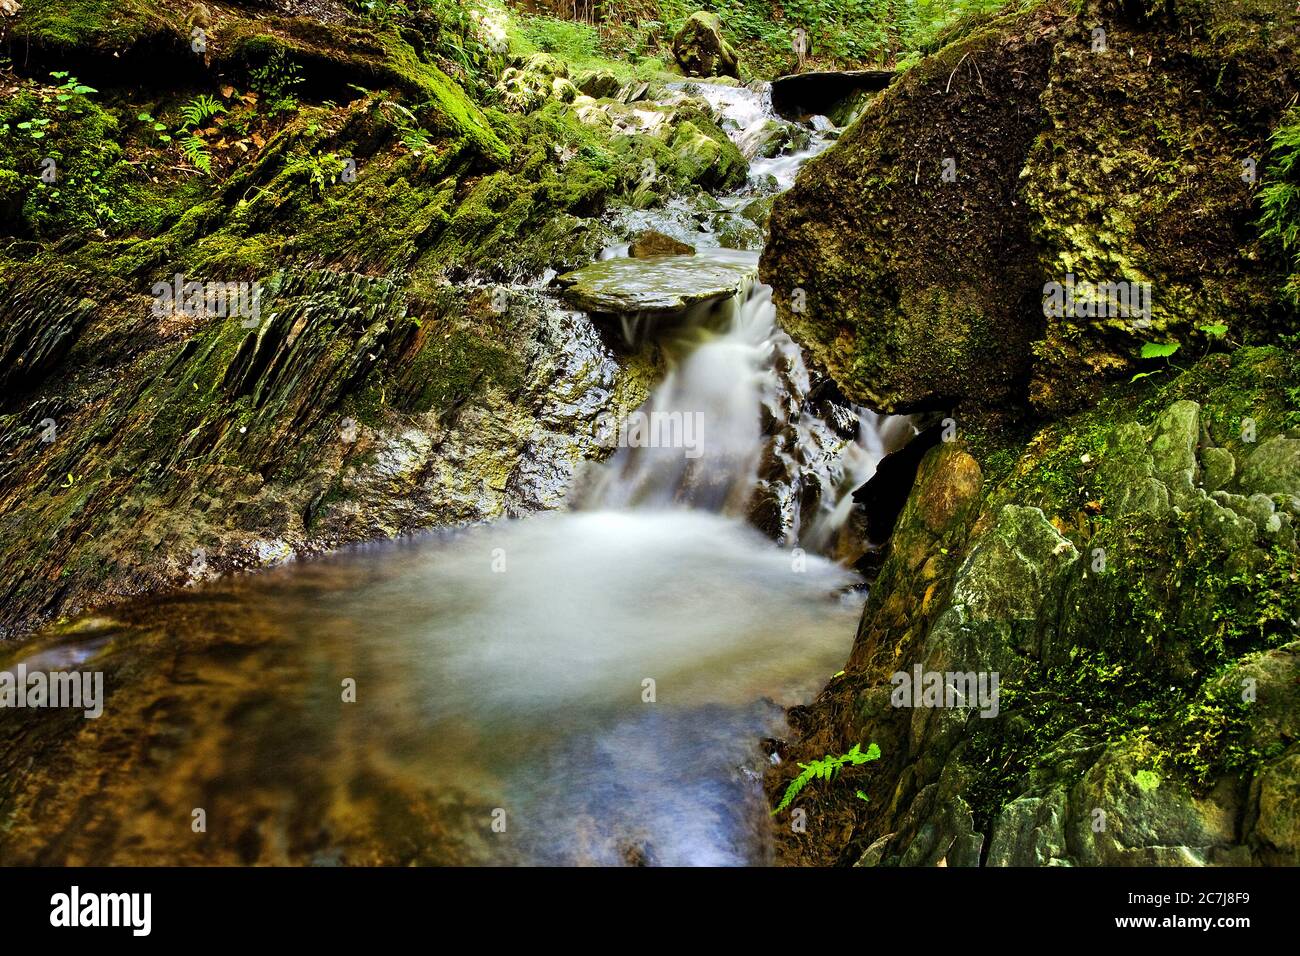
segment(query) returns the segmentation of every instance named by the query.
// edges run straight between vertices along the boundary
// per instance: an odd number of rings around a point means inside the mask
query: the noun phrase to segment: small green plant
[[[1142,359],[1167,358],[1175,353],[1179,347],[1179,343],[1175,342],[1170,343],[1148,342],[1143,345],[1141,349],[1140,355]]]
[[[211,154],[205,141],[200,137],[190,132],[179,140],[180,149],[190,163],[197,169],[206,174],[211,174],[212,168]]]
[[[1163,343],[1159,342],[1148,342],[1143,344],[1139,356],[1144,360],[1167,359],[1179,350],[1180,344],[1176,342]],[[1163,367],[1135,374],[1130,381],[1131,383],[1163,372],[1171,363],[1167,363]]]
[[[387,123],[396,129],[400,141],[409,151],[418,156],[432,148],[432,140],[430,134],[420,126],[418,120],[412,112],[403,106],[392,101],[383,101],[379,107],[380,114]]]
[[[51,72],[52,77],[60,82],[55,97],[58,104],[56,108],[59,112],[67,112],[75,103],[76,97],[97,93],[95,88],[82,84],[77,78],[66,71]]]
[[[46,133],[45,129],[50,123],[50,119],[40,118],[36,118],[29,120],[20,122],[15,125],[17,129],[25,131],[32,140],[39,140],[45,137]]]
[[[181,108],[182,124],[180,128],[182,131],[199,127],[207,120],[219,114],[227,112],[225,108],[220,102],[210,95],[202,94]]]
[[[345,162],[334,153],[301,157],[294,161],[292,173],[305,177],[316,196],[323,194],[328,185],[338,179],[345,169]]]
[[[141,112],[137,117],[138,121],[148,125],[157,136],[158,140],[163,143],[170,143],[173,138],[170,134],[166,132],[167,128],[165,124],[159,121],[148,112]]]
[[[188,162],[203,173],[210,175],[212,171],[212,158],[207,142],[195,130],[208,120],[219,114],[225,113],[226,109],[220,102],[210,95],[202,94],[181,108],[182,123],[177,129],[178,145]],[[142,118],[149,114],[140,114]],[[156,130],[159,124],[155,124]]]
[[[779,804],[772,812],[773,817],[785,810],[811,781],[818,779],[829,781],[835,778],[845,765],[857,766],[880,759],[881,751],[877,744],[871,743],[865,753],[861,751],[860,744],[855,744],[847,753],[839,755],[827,754],[823,759],[816,759],[807,764],[798,764],[803,770],[788,786]],[[860,790],[856,794],[862,799],[866,799]]]
[[[252,70],[250,74],[250,84],[263,99],[263,103],[270,115],[285,112],[295,112],[299,106],[295,90],[304,82],[299,66],[289,58],[281,48],[274,53],[262,67]]]

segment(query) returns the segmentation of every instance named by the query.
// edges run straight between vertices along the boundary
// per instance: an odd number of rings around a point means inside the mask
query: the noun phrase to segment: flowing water
[[[671,367],[643,410],[700,414],[699,454],[688,458],[682,447],[625,447],[592,472],[567,511],[362,548],[131,605],[39,639],[0,659],[0,668],[75,667],[103,671],[109,699],[98,721],[55,711],[9,711],[0,740],[1,863],[547,863],[754,864],[771,860],[771,826],[761,792],[762,738],[782,733],[784,707],[808,699],[846,658],[861,600],[855,576],[839,563],[791,547],[826,553],[849,519],[853,492],[912,430],[909,423],[842,406],[834,423],[813,413],[803,356],[777,325],[769,288],[755,283],[736,299],[689,317],[667,345]],[[762,93],[704,86],[738,141],[771,115]],[[828,143],[817,137],[805,154],[755,162],[752,185],[728,201],[733,206],[772,181],[788,187],[800,162]],[[780,546],[749,524],[754,499],[765,495],[781,514]]]

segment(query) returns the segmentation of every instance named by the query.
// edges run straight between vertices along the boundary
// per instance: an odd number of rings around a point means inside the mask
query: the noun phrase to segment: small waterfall
[[[619,422],[620,434],[603,436],[618,443],[619,449],[602,470],[583,507],[608,509],[683,505],[715,513],[743,514],[754,484],[762,446],[761,408],[778,386],[771,368],[775,312],[768,286],[757,284],[707,313],[669,346],[671,367],[643,407],[633,414],[633,424]]]
[[[588,477],[571,504],[579,510],[689,508],[751,520],[787,546],[798,545],[852,561],[860,552],[837,541],[853,512],[855,491],[871,478],[882,457],[900,447],[915,433],[910,418],[885,416],[843,401],[814,401],[811,377],[799,348],[778,325],[770,287],[754,281],[733,299],[686,314],[668,325],[677,330],[663,343],[670,369],[642,407],[604,425],[602,440],[618,450]],[[680,92],[706,99],[719,115],[720,126],[740,145],[750,140],[776,118],[767,89],[684,83]],[[750,184],[721,202],[733,208],[749,201],[755,193],[791,187],[802,164],[829,146],[825,124],[818,124],[808,148],[751,163]],[[624,337],[653,334],[654,326],[637,319],[624,319]],[[607,248],[602,258],[626,257],[627,244]],[[701,247],[699,256],[717,251]],[[635,221],[645,226],[645,213]]]
[[[800,536],[800,542],[807,548],[824,553],[833,550],[833,538],[846,523],[855,504],[854,494],[874,476],[882,459],[911,440],[917,433],[912,416],[886,416],[863,407],[853,406],[858,418],[856,440],[847,446],[840,460],[840,467],[836,475],[823,477],[823,500],[826,505]]]

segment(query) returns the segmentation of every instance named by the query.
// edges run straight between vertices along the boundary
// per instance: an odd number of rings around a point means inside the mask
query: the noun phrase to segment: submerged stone
[[[635,239],[631,244],[629,252],[633,258],[647,258],[666,255],[691,256],[695,254],[695,247],[656,230],[646,230]]]

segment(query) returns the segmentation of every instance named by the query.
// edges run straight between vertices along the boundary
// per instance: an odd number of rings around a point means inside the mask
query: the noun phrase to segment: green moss
[[[510,154],[477,104],[436,65],[421,57],[394,28],[367,30],[303,20],[263,17],[256,21],[236,21],[221,28],[222,59],[243,70],[264,64],[274,56],[286,55],[302,66],[307,86],[343,90],[349,83],[374,88],[392,88],[410,96],[412,103],[428,114],[431,130],[442,136],[467,140],[485,161],[498,164],[507,162]]]
[[[402,390],[394,405],[402,410],[412,412],[450,412],[485,389],[494,386],[512,390],[521,385],[519,360],[515,354],[473,329],[453,327],[443,332],[444,324],[436,323],[411,364],[409,374],[404,377]]]
[[[1255,712],[1242,698],[1240,682],[1231,676],[1243,661],[1294,639],[1293,622],[1300,613],[1300,553],[1281,546],[1240,548],[1195,510],[1172,510],[1162,518],[1139,512],[1115,518],[1107,509],[1113,462],[1107,440],[1121,426],[1136,422],[1148,428],[1173,402],[1190,398],[1202,404],[1200,420],[1212,441],[1242,461],[1256,446],[1242,438],[1242,421],[1253,420],[1261,438],[1285,430],[1300,402],[1300,368],[1282,348],[1246,348],[1228,356],[1208,356],[1179,377],[1123,387],[1096,408],[1042,428],[1031,438],[991,431],[967,437],[996,485],[983,509],[991,514],[1008,502],[1040,506],[1083,552],[1084,576],[1070,579],[1052,630],[1069,657],[1049,664],[1031,659],[1021,673],[1004,675],[1000,720],[979,722],[963,759],[976,770],[971,792],[978,820],[987,822],[1031,781],[1068,777],[1072,759],[1088,748],[1128,741],[1140,743],[1154,773],[1205,790],[1226,774],[1251,771],[1269,756],[1251,745]],[[1093,574],[1092,557],[1098,547],[1106,556],[1106,570]],[[1020,460],[1007,464],[1022,447]]]
[[[156,5],[133,0],[26,0],[23,4],[15,31],[20,35],[25,35],[34,45],[66,54],[89,48],[110,51],[123,49],[154,33],[172,30],[171,25],[157,13]]]

